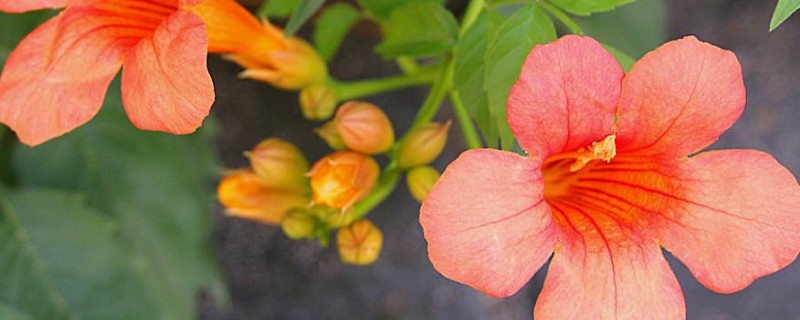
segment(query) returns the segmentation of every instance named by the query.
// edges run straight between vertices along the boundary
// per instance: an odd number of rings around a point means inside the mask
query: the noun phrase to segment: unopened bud
[[[439,178],[440,176],[439,172],[435,169],[429,166],[419,166],[412,169],[407,173],[406,180],[409,191],[416,200],[422,203]]]
[[[301,208],[297,208],[291,210],[286,213],[281,222],[281,228],[288,237],[296,240],[304,238],[309,238],[313,236],[316,222],[314,217],[306,210]]]
[[[337,245],[341,260],[346,263],[356,265],[368,265],[376,261],[380,253],[383,241],[383,236],[381,231],[373,224],[367,220],[363,219],[353,223],[350,226],[339,229],[337,233]]]
[[[441,153],[447,141],[448,133],[451,123],[449,120],[446,124],[436,123],[430,123],[422,126],[416,129],[407,136],[400,144],[397,155],[398,163],[401,168],[410,168],[416,166],[428,164],[436,159]]]
[[[378,107],[370,103],[358,101],[351,101],[340,106],[333,121],[335,125],[336,130],[347,148],[356,151],[368,154],[378,154],[388,151],[394,143],[394,133],[392,125],[385,113]]]
[[[311,208],[310,212],[326,225],[327,227],[332,228],[336,228],[346,226],[350,224],[354,221],[354,216],[352,210],[348,210],[344,211],[340,209],[331,208],[331,207],[317,205]]]
[[[314,132],[321,138],[326,141],[329,147],[334,150],[342,150],[346,148],[345,144],[341,137],[337,131],[333,122],[329,122],[315,129]]]
[[[262,179],[265,184],[272,188],[303,190],[307,190],[308,186],[308,179],[306,175],[309,165],[303,153],[294,145],[284,140],[276,138],[270,138],[260,142],[254,149],[244,154],[249,158],[252,168]]]
[[[376,184],[380,169],[375,160],[368,156],[353,151],[340,151],[320,159],[312,168],[310,172],[313,195],[313,199],[316,204],[325,205],[334,208],[345,210],[368,194]]]
[[[229,173],[220,183],[217,192],[220,203],[226,209],[225,214],[272,224],[278,224],[286,212],[293,208],[306,206],[310,200],[306,193],[293,190],[273,189],[266,185],[258,175],[248,170],[240,170]]]
[[[337,99],[335,92],[330,88],[323,84],[316,84],[302,89],[299,95],[300,104],[302,112],[305,118],[311,120],[325,120],[331,117],[336,107]]]

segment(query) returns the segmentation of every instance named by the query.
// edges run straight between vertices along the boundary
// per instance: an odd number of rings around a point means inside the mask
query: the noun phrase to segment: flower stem
[[[357,81],[353,82],[341,82],[333,79],[329,79],[327,84],[333,89],[336,94],[339,101],[345,101],[378,94],[388,91],[426,84],[432,82],[435,78],[437,74],[437,68],[431,69],[422,68],[417,72],[403,75],[384,78]]]
[[[538,5],[543,8],[547,11],[554,17],[564,24],[570,31],[571,33],[581,35],[583,34],[582,28],[573,20],[565,13],[553,5],[544,1],[540,1],[542,2],[538,2]]]
[[[475,149],[484,147],[476,130],[473,122],[465,107],[457,90],[451,90],[449,94],[449,98],[452,105],[454,114],[457,119],[462,131],[466,144],[469,149]]]
[[[447,59],[443,67],[444,69],[439,72],[439,78],[434,82],[428,95],[419,110],[408,132],[410,132],[419,127],[430,122],[436,114],[441,104],[450,85],[454,71],[454,66],[451,59]]]
[[[401,171],[397,166],[397,162],[393,160],[382,173],[376,185],[370,193],[365,198],[354,205],[352,209],[354,220],[360,219],[385,200],[395,189],[400,179]]]

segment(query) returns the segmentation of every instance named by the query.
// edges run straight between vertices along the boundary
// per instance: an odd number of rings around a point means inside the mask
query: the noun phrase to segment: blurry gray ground
[[[230,287],[232,302],[228,309],[205,298],[200,298],[199,311],[203,319],[529,319],[543,279],[542,271],[519,293],[508,299],[494,299],[443,278],[434,271],[427,258],[425,244],[418,222],[418,206],[401,184],[398,191],[369,216],[385,234],[384,249],[378,262],[370,267],[353,267],[339,263],[335,247],[320,249],[315,243],[290,241],[275,227],[217,216],[213,241]],[[753,0],[670,0],[670,39],[693,33],[704,40],[736,51],[742,63],[748,92],[747,109],[738,123],[724,135],[715,148],[754,148],[769,151],[797,175],[800,170],[800,17],[792,18],[773,34],[765,32],[775,1]],[[246,164],[240,153],[267,136],[280,136],[299,145],[313,161],[329,151],[310,131],[316,125],[302,119],[293,93],[279,92],[261,84],[236,79],[237,67],[213,57],[211,65],[218,96],[214,111],[221,124],[218,146],[219,155],[227,167],[238,167]],[[681,263],[669,259],[685,293],[689,319],[800,319],[800,262],[758,281],[742,292],[731,295],[715,295],[698,283]],[[361,31],[350,37],[331,67],[333,74],[344,79],[364,78],[397,72],[391,65],[367,54],[376,39],[373,28],[362,26]],[[394,121],[398,132],[404,132],[425,94],[425,90],[404,90],[369,100],[383,107]],[[464,145],[457,129],[443,157],[435,165],[440,168],[455,158]],[[449,114],[440,114],[439,119],[449,119]]]

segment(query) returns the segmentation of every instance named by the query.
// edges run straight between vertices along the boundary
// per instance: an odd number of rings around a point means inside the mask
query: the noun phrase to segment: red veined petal
[[[535,306],[534,319],[685,319],[685,308],[683,294],[675,277],[655,241],[640,238],[624,224],[603,212],[584,207],[579,203],[561,200],[551,202],[553,213],[566,220],[561,233],[562,241],[556,249],[541,293]]]
[[[624,156],[616,158],[609,164],[598,165],[582,176],[572,188],[572,194],[582,200],[623,212],[626,219],[637,222],[637,228],[656,239],[686,265],[700,282],[714,291],[728,293],[743,289],[758,278],[781,269],[793,261],[800,251],[800,187],[792,174],[767,153],[750,150],[727,150],[705,152],[693,157],[667,161],[662,163],[644,162],[638,163]]]
[[[620,100],[617,144],[619,152],[636,153],[674,157],[684,156],[701,150],[711,144],[739,118],[745,106],[745,91],[740,64],[734,53],[700,41],[692,36],[670,42],[647,54],[635,64],[624,81]]]
[[[207,0],[180,0],[180,3],[183,5],[195,5]]]
[[[525,284],[549,257],[555,242],[555,228],[549,210],[543,199],[543,188],[541,172],[539,163],[513,153],[487,149],[467,151],[449,165],[422,205],[420,220],[428,245],[429,257],[436,269],[445,276],[455,281],[466,284],[495,297],[502,297],[514,294]]]
[[[724,150],[703,153],[680,165],[681,173],[680,187],[686,192],[686,200],[673,199],[675,209],[682,213],[679,224],[664,220],[656,235],[664,246],[686,265],[700,282],[715,292],[729,293],[741,290],[760,277],[776,272],[794,261],[800,251],[800,187],[791,172],[782,166],[769,154],[752,150]]]
[[[72,130],[90,120],[101,107],[108,86],[118,71],[122,62],[124,46],[107,32],[108,28],[95,19],[86,19],[87,13],[82,10],[68,10],[37,28],[23,40],[8,58],[0,80],[0,121],[12,128],[24,144],[36,145]]]
[[[194,132],[208,114],[215,97],[213,84],[206,67],[207,41],[204,24],[200,18],[189,12],[181,11],[174,14],[161,24],[154,34],[141,40],[137,46],[127,55],[122,75],[122,93],[125,110],[136,127],[146,130],[162,131],[178,134],[186,134]]]
[[[604,138],[611,133],[624,72],[618,62],[596,41],[588,37],[569,35],[549,44],[535,46],[526,59],[518,80],[512,88],[508,101],[508,122],[520,144],[529,153],[536,156],[544,157],[566,150],[572,151]]]
[[[12,13],[18,13],[36,10],[60,8],[66,6],[70,0],[0,0],[0,11]]]

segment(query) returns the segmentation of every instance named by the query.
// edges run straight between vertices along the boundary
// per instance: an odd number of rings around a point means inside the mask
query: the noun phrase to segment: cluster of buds
[[[250,160],[251,168],[230,171],[220,183],[217,190],[220,203],[225,207],[226,214],[273,224],[280,223],[286,212],[294,208],[307,206],[311,198],[308,178],[305,174],[308,170],[308,163],[299,149],[293,145],[280,139],[272,138],[259,143],[253,150],[245,153]]]
[[[363,218],[365,212],[357,211],[356,204],[368,197],[379,182],[381,168],[373,157],[384,153],[393,163],[386,169],[396,175],[405,171],[408,188],[415,199],[422,202],[439,178],[439,171],[428,165],[440,155],[445,145],[451,123],[429,123],[415,128],[397,142],[391,121],[377,105],[361,101],[349,101],[336,108],[337,98],[334,92],[324,84],[316,83],[301,88],[300,102],[304,116],[311,120],[325,120],[333,116],[331,120],[314,130],[334,151],[320,159],[309,168],[304,156],[295,146],[278,139],[267,139],[245,154],[251,160],[251,168],[233,171],[219,184],[219,200],[231,215],[273,224],[279,224],[285,235],[294,240],[317,239],[321,245],[328,246],[332,232],[336,232],[337,247],[343,262],[356,265],[369,265],[378,259],[383,240],[382,232],[371,222]]]
[[[382,234],[373,224],[363,219],[357,221],[352,209],[353,204],[366,197],[377,183],[380,168],[375,160],[370,156],[350,150],[337,151],[320,159],[310,169],[305,157],[297,147],[281,139],[271,138],[261,142],[244,155],[250,160],[250,168],[229,171],[218,186],[218,198],[228,215],[280,226],[284,233],[291,239],[318,239],[321,245],[328,246],[331,232],[337,230],[337,242],[344,262],[359,265],[369,264],[377,260],[382,241]],[[366,238],[342,235],[360,235],[366,232],[370,236]]]

